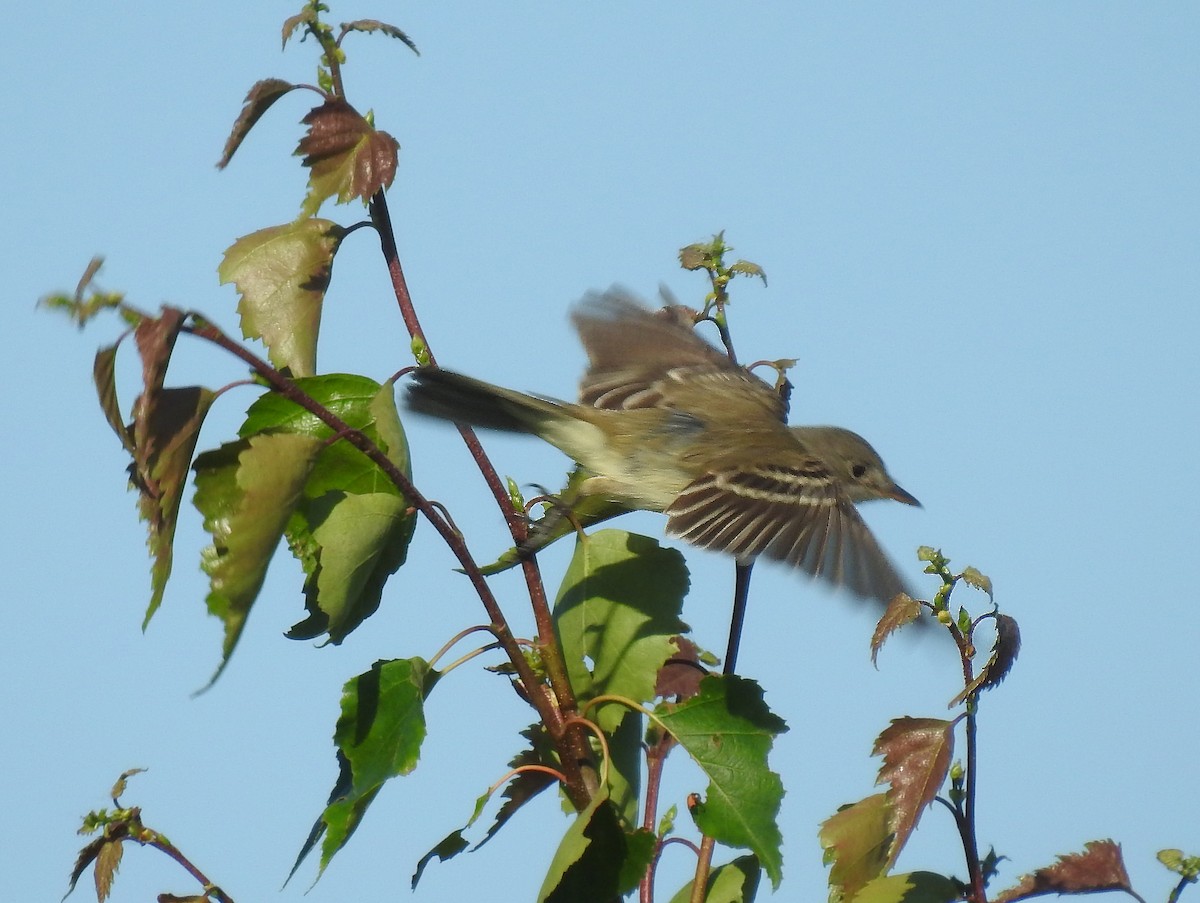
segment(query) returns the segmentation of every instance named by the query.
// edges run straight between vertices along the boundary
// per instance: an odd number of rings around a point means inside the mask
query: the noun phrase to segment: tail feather
[[[547,422],[562,418],[563,412],[561,406],[551,401],[500,387],[451,371],[438,368],[422,368],[413,372],[408,392],[408,407],[416,412],[479,428],[543,435]]]

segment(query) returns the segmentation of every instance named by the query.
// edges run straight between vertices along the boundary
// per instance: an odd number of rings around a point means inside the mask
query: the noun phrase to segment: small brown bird
[[[785,404],[776,390],[695,334],[690,317],[677,307],[652,312],[625,293],[616,290],[586,299],[572,316],[591,363],[582,380],[578,405],[508,390],[448,370],[427,368],[414,372],[408,402],[415,411],[474,426],[535,434],[564,452],[591,474],[579,485],[582,496],[597,496],[629,508],[666,513],[666,533],[703,548],[728,552],[744,563],[760,556],[783,561],[860,595],[887,602],[906,586],[854,506],[859,502],[887,498],[918,507],[920,503],[890,477],[879,455],[860,435],[834,426],[786,427]]]

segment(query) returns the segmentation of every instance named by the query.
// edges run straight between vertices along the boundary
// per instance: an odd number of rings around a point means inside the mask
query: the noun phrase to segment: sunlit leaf
[[[919,618],[921,613],[921,603],[902,591],[892,598],[878,622],[871,640],[871,660],[874,665],[877,660],[877,656],[888,637],[895,631]]]
[[[935,719],[903,717],[895,720],[878,736],[871,755],[882,755],[884,759],[876,783],[889,783],[888,799],[891,805],[890,827],[894,837],[887,865],[893,864],[919,820],[921,813],[933,800],[945,780],[953,754],[953,731],[955,722]]]
[[[412,51],[419,56],[419,51],[410,37],[398,27],[373,19],[362,19],[347,23],[343,23],[341,27],[344,32],[356,31],[369,33],[378,32],[401,41]]]
[[[333,259],[345,233],[341,227],[331,221],[315,218],[305,218],[283,225],[270,227],[242,237],[226,250],[218,270],[221,283],[234,283],[240,295],[238,307],[243,335],[247,338],[263,340],[272,363],[281,368],[288,368],[295,377],[312,376],[316,370],[316,351],[324,296],[329,284]]]
[[[983,574],[975,568],[970,566],[965,568],[961,575],[962,580],[972,587],[984,591],[991,599],[993,596],[993,591],[991,579]]]
[[[762,869],[754,855],[744,855],[714,869],[710,872],[706,886],[704,898],[705,903],[750,903],[754,900],[762,874]],[[694,885],[693,881],[688,883],[673,896],[668,903],[689,903]]]
[[[767,709],[760,687],[752,681],[731,675],[705,677],[698,695],[677,704],[661,704],[655,716],[689,754],[709,780],[703,801],[693,808],[693,815],[702,832],[729,846],[748,848],[756,854],[776,888],[782,879],[781,837],[776,820],[783,793],[781,778],[767,768],[767,757],[774,737],[787,729],[783,721]]]
[[[268,565],[291,514],[301,498],[302,492],[323,443],[310,436],[275,432],[237,441],[198,456],[194,464],[196,489],[194,504],[204,517],[204,527],[210,534],[214,543],[202,552],[202,565],[211,580],[207,602],[210,613],[222,620],[225,628],[222,662],[212,680],[220,675],[240,637],[247,616],[261,588]]]
[[[1054,865],[1044,867],[1022,877],[1017,885],[1002,892],[993,898],[996,903],[1005,903],[1047,894],[1079,894],[1110,890],[1133,891],[1124,863],[1120,845],[1109,839],[1086,842],[1084,852],[1060,855]]]
[[[853,896],[852,903],[950,903],[963,897],[961,887],[949,878],[932,872],[919,871],[917,872],[882,876],[871,881]]]
[[[825,862],[831,865],[829,887],[841,890],[841,899],[852,900],[859,891],[886,871],[893,837],[891,807],[886,793],[878,793],[843,808],[820,825],[819,841],[825,852]]]
[[[314,216],[326,198],[335,197],[338,203],[346,203],[356,198],[366,201],[376,192],[391,185],[396,173],[399,145],[390,134],[376,129],[343,98],[331,98],[321,106],[313,109],[302,120],[310,128],[299,143],[295,153],[303,157],[302,164],[310,170],[308,194],[302,206],[301,217]]]
[[[439,676],[420,658],[402,660],[379,661],[369,670],[348,681],[343,690],[341,709],[334,736],[339,766],[339,775],[326,806],[302,848],[292,869],[292,875],[323,835],[319,873],[323,873],[334,855],[343,847],[359,824],[371,801],[389,779],[410,773],[416,767],[425,734],[424,701]]]

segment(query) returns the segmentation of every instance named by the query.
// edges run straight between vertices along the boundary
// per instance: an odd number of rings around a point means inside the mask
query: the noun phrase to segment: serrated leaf
[[[919,820],[921,813],[933,800],[945,780],[953,754],[953,731],[955,722],[936,719],[903,717],[896,719],[878,736],[871,755],[882,755],[884,759],[875,783],[887,783],[891,786],[887,794],[890,804],[890,828],[894,836],[887,864],[889,868],[893,864]]]
[[[748,848],[756,854],[776,888],[782,879],[781,838],[776,820],[783,793],[781,778],[767,768],[767,757],[774,737],[787,729],[783,721],[767,709],[760,687],[755,682],[731,675],[712,675],[701,681],[699,694],[681,703],[661,705],[654,716],[677,740],[710,780],[703,800],[692,811],[701,832],[729,846]]]
[[[949,878],[932,872],[920,871],[909,873],[883,876],[872,880],[853,897],[853,903],[950,903],[961,898],[961,888]]]
[[[891,805],[886,794],[878,793],[843,808],[820,825],[819,840],[825,852],[825,861],[831,864],[829,883],[831,889],[841,889],[841,899],[852,900],[859,891],[886,871],[893,839]]]
[[[341,27],[344,33],[355,31],[368,33],[378,32],[401,41],[419,57],[420,53],[415,44],[407,34],[397,27],[374,19],[362,19],[342,24]]]
[[[663,548],[651,538],[614,530],[603,530],[580,540],[560,588],[553,613],[573,690],[581,703],[602,694],[620,695],[639,703],[654,699],[658,670],[677,650],[672,638],[689,630],[679,617],[689,580],[681,553]],[[605,731],[612,732],[624,717],[625,707],[611,703],[590,715]]]
[[[348,681],[343,689],[341,712],[334,734],[340,773],[325,809],[314,825],[291,871],[292,875],[319,839],[324,837],[318,877],[354,832],[373,798],[390,778],[411,773],[416,766],[425,735],[424,702],[440,675],[419,657],[401,660],[377,661],[370,670]]]
[[[729,267],[729,272],[748,276],[761,278],[765,287],[767,284],[767,278],[765,272],[762,267],[757,264],[747,261],[739,259]]]
[[[754,900],[761,877],[762,869],[754,855],[744,855],[714,869],[709,874],[704,896],[705,903],[750,903]],[[687,884],[670,899],[669,903],[689,903],[694,885],[693,881]]]
[[[1059,856],[1056,863],[1023,876],[1017,885],[1002,892],[994,898],[995,903],[1005,903],[1046,894],[1078,894],[1112,890],[1132,891],[1128,875],[1124,864],[1120,845],[1110,839],[1086,842],[1084,852]]]
[[[103,903],[111,893],[112,885],[123,855],[123,843],[119,841],[107,841],[98,849],[94,865],[94,881],[98,903]]]
[[[303,157],[302,164],[310,170],[309,191],[301,210],[301,217],[313,217],[327,198],[335,197],[338,203],[346,203],[356,198],[366,201],[376,192],[391,186],[397,167],[399,144],[390,134],[376,129],[343,98],[331,98],[322,105],[311,110],[302,121],[309,126],[307,134],[300,140],[295,154]]]
[[[242,108],[232,128],[217,166],[218,170],[225,168],[242,142],[256,123],[272,104],[298,86],[284,80],[275,78],[267,78],[255,83],[245,97]]]
[[[655,697],[675,697],[678,702],[698,694],[701,680],[711,672],[702,664],[698,647],[686,637],[679,636],[671,638],[678,649],[664,664],[656,676],[655,689]]]
[[[991,579],[973,567],[966,567],[961,575],[961,579],[969,585],[975,588],[984,591],[991,599],[993,596],[993,591]]]
[[[204,527],[213,538],[213,544],[201,552],[202,567],[211,580],[207,603],[210,613],[222,620],[225,628],[222,662],[209,685],[219,677],[239,639],[248,614],[262,586],[269,563],[292,512],[300,500],[302,491],[323,444],[311,436],[278,433],[264,434],[225,445],[197,457],[194,463],[196,489],[194,504],[204,517]]]
[[[655,842],[654,834],[638,830],[627,834],[621,827],[615,809],[605,794],[597,792],[588,807],[577,815],[560,843],[538,896],[538,903],[606,903],[634,889],[652,858]]]
[[[951,700],[948,707],[953,707],[961,703],[969,696],[983,690],[997,686],[1006,677],[1017,657],[1020,647],[1020,637],[1019,628],[1015,619],[1007,615],[995,614],[996,640],[989,660],[974,679],[957,695]]]
[[[103,847],[110,842],[106,837],[102,836],[88,843],[80,850],[69,877],[69,887],[63,898],[65,900],[74,890],[80,877],[90,864],[94,861]]]
[[[301,12],[287,18],[284,22],[282,28],[282,43],[281,48],[285,48],[296,29],[303,25],[313,25],[318,22],[316,10],[309,4]]]
[[[475,850],[487,843],[514,814],[527,802],[556,781],[552,775],[540,770],[521,771],[509,781],[501,795],[505,800],[483,839],[476,845]],[[534,724],[522,731],[521,735],[529,741],[529,746],[508,761],[510,769],[535,764],[559,768],[554,746],[541,722]]]
[[[243,336],[249,339],[261,339],[267,348],[269,360],[279,368],[288,368],[295,377],[313,376],[316,371],[316,354],[323,300],[329,284],[333,260],[346,230],[329,220],[310,217],[282,225],[265,228],[240,238],[225,251],[218,272],[221,284],[234,283],[240,296],[238,308]]]
[[[921,603],[902,591],[891,599],[876,626],[871,641],[871,662],[877,664],[877,656],[888,637],[897,630],[917,620],[921,613]]]

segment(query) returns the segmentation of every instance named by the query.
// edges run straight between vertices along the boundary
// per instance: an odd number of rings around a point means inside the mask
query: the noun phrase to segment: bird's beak
[[[888,497],[907,505],[918,507],[922,507],[921,503],[912,495],[898,485],[892,484]]]

